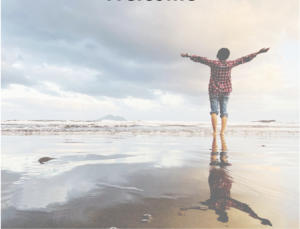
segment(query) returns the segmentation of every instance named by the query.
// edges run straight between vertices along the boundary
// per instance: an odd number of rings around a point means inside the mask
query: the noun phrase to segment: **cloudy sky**
[[[109,114],[122,116],[130,120],[210,121],[210,108],[208,96],[209,67],[180,57],[180,53],[187,53],[216,59],[217,50],[226,46],[231,52],[229,59],[233,60],[257,51],[265,47],[270,47],[269,53],[259,55],[250,62],[234,68],[231,73],[233,86],[228,108],[230,121],[248,121],[266,119],[275,119],[279,121],[299,121],[299,0],[227,0],[163,1],[93,0],[2,0],[1,47],[1,119],[51,119],[94,120]]]

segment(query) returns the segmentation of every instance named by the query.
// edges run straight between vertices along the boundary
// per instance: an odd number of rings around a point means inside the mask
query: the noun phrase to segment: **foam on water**
[[[206,135],[211,134],[211,122],[191,122],[169,121],[115,121],[105,120],[101,121],[75,120],[5,120],[1,122],[2,130],[2,134],[26,134],[30,133],[34,134],[69,133],[95,133],[107,135],[120,134],[149,135]],[[299,123],[291,122],[287,123],[279,122],[261,123],[263,122],[229,122],[227,128],[227,134],[232,134],[243,135],[247,134],[262,135],[299,135]]]

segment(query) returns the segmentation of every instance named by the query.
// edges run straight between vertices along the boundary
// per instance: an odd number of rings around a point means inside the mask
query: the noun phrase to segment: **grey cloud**
[[[22,61],[23,59],[23,57],[19,54],[18,53],[17,60]]]
[[[87,42],[85,46],[87,49],[92,50],[99,48],[97,46],[92,44],[88,42]]]
[[[95,1],[65,0],[61,1],[45,0],[36,1],[28,0],[3,0],[2,5],[2,42],[4,47],[8,49],[14,46],[26,54],[26,60],[32,64],[41,65],[45,62],[50,65],[86,68],[101,72],[101,76],[96,74],[93,80],[80,80],[62,75],[58,76],[51,75],[31,76],[27,79],[21,75],[16,78],[7,76],[3,81],[5,86],[17,81],[25,85],[35,85],[40,91],[44,90],[39,86],[38,81],[48,81],[58,84],[63,90],[83,93],[95,96],[100,95],[118,98],[130,96],[142,98],[154,99],[155,97],[151,91],[155,89],[192,96],[200,96],[206,94],[209,75],[209,70],[207,66],[200,66],[192,62],[185,64],[188,60],[180,58],[180,52],[190,52],[214,59],[218,48],[215,44],[222,46],[238,43],[237,39],[238,30],[227,24],[221,7],[208,1],[203,1],[190,3],[182,2],[177,6],[172,5],[172,12],[168,10],[170,6],[170,2],[160,2],[160,8],[154,3],[144,2],[110,1]],[[285,24],[279,21],[275,27],[263,34],[261,28],[252,32],[255,38],[258,33],[264,41],[277,38]],[[239,29],[244,28],[244,40],[249,34],[247,27],[252,27],[246,19],[245,24],[240,20],[235,22]],[[248,2],[252,8],[251,16],[255,16],[261,5]],[[276,4],[275,8],[280,6],[280,2],[269,1],[263,4]],[[244,3],[240,1],[232,1],[227,7]],[[204,23],[204,19],[213,19],[216,23]],[[187,14],[181,14],[184,6]],[[263,23],[268,23],[269,19],[265,17]],[[249,51],[245,50],[244,55],[257,50]],[[282,18],[290,18],[282,14]]]
[[[23,71],[16,69],[12,67],[8,67],[2,64],[1,73],[1,86],[2,88],[6,88],[11,84],[19,84],[27,86],[32,86],[36,83],[27,77],[26,77]]]
[[[128,58],[136,58],[150,60],[154,57],[159,58],[162,60],[167,58],[162,58],[166,43],[159,45],[157,37],[159,37],[156,31],[147,31],[147,25],[151,24],[141,17],[131,17],[125,12],[133,12],[136,7],[126,4],[122,10],[115,4],[104,2],[89,1],[89,5],[82,1],[35,1],[33,8],[32,1],[13,1],[9,4],[8,1],[4,1],[3,8],[5,9],[2,16],[3,30],[12,36],[28,38],[37,40],[52,41],[64,40],[71,43],[79,42],[87,38],[92,38],[98,43],[110,49],[110,51],[119,55],[124,55]],[[160,51],[160,56],[157,55],[157,51]]]

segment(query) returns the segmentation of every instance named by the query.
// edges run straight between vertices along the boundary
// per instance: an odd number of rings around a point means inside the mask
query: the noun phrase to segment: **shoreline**
[[[183,136],[181,137],[187,136],[191,137],[208,136],[212,135],[212,129],[187,130],[167,130],[169,129],[151,130],[137,129],[135,130],[92,130],[94,131],[88,130],[62,130],[51,131],[43,130],[45,131],[37,130],[2,130],[1,135],[5,136],[21,135],[19,136],[30,135],[66,135],[64,134],[73,135],[78,135],[82,134],[87,135],[100,135],[131,136]],[[285,130],[287,131],[279,130],[267,130],[265,129],[260,131],[256,129],[254,130],[244,129],[232,130],[228,128],[225,132],[225,136],[266,136],[295,137],[299,136],[300,132],[298,131],[291,131]]]
[[[161,121],[68,121],[64,120],[54,121],[28,121],[1,121],[1,127],[2,135],[30,135],[34,134],[38,135],[53,134],[88,134],[111,135],[147,135],[151,136],[155,135],[172,136],[208,136],[212,134],[211,122],[183,122]],[[243,136],[250,135],[273,136],[299,136],[299,123],[262,123],[242,122],[232,123],[232,122],[227,125],[225,135],[230,135]],[[220,122],[217,129],[220,130]]]

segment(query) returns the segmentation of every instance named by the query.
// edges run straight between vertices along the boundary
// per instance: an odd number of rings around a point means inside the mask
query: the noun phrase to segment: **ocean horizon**
[[[93,120],[1,120],[2,134],[16,134],[33,133],[37,134],[52,133],[94,133],[107,135],[116,134],[153,135],[208,135],[212,133],[211,122],[199,122],[177,121],[167,121],[155,120],[151,121],[141,120],[116,121],[108,120],[97,121]],[[299,135],[300,122],[266,122],[253,121],[249,122],[228,122],[226,130],[226,135],[243,135],[247,134],[262,135]],[[221,122],[217,124],[220,126]]]

